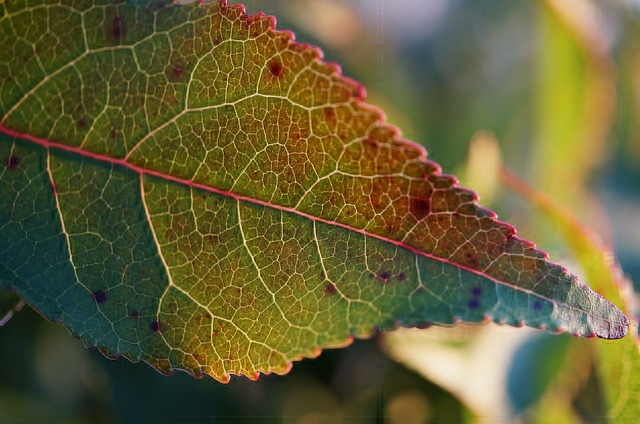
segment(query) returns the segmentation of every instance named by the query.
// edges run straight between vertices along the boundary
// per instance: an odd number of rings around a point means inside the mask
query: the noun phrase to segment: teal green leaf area
[[[444,174],[419,145],[402,139],[397,129],[385,123],[382,112],[364,103],[364,88],[341,75],[338,65],[324,63],[319,49],[295,42],[290,32],[276,31],[273,17],[247,16],[243,8],[218,1],[178,6],[169,1],[133,2],[62,0],[0,1],[0,248],[0,286],[13,291],[50,320],[63,323],[74,335],[108,355],[144,361],[165,374],[179,368],[199,377],[205,373],[224,383],[232,373],[257,378],[260,373],[287,373],[293,360],[317,356],[323,348],[344,346],[354,338],[397,327],[491,321],[516,326],[524,325],[586,337],[619,338],[627,333],[628,321],[617,308],[582,284],[563,267],[548,262],[546,254],[516,236],[514,229],[477,204],[477,195],[459,187],[455,178]]]

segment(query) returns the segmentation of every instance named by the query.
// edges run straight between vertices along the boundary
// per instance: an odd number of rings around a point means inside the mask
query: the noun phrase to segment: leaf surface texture
[[[292,360],[318,355],[322,348],[340,346],[379,329],[419,325],[493,321],[513,325],[525,325],[589,337],[618,338],[626,334],[628,321],[614,306],[582,284],[532,244],[516,237],[514,228],[497,220],[494,213],[479,206],[474,193],[459,187],[454,177],[443,175],[421,147],[402,138],[377,109],[364,103],[364,88],[341,75],[338,66],[323,62],[319,49],[294,42],[291,32],[276,31],[273,17],[247,16],[242,7],[216,2],[180,6],[167,2],[38,1],[0,3],[0,34],[6,46],[0,55],[0,286],[10,288],[51,320],[64,322],[70,331],[107,354],[145,361],[166,374],[176,368],[226,381],[232,373],[256,378],[262,372],[287,373]]]

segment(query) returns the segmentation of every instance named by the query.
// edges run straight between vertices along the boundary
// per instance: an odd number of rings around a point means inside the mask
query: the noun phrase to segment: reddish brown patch
[[[326,107],[322,110],[324,110],[324,115],[326,120],[330,122],[335,122],[336,118],[334,108],[330,107]]]
[[[398,274],[397,279],[402,282],[406,280],[406,276],[405,274],[401,272],[402,273]]]
[[[327,284],[324,291],[325,295],[332,295],[336,293],[337,292],[337,288],[335,284],[334,283],[331,283]]]
[[[113,128],[110,132],[110,138],[115,139],[118,137],[118,131],[114,129]]]
[[[283,74],[283,64],[279,61],[275,59],[272,59],[267,65],[268,68],[270,72],[273,77],[278,78]]]
[[[87,125],[86,118],[84,117],[82,117],[75,122],[77,128],[82,129],[86,127]]]
[[[256,15],[248,15],[244,14],[246,15],[241,15],[240,18],[241,21],[245,21],[248,25],[251,25],[254,21],[258,20],[258,16]]]
[[[369,148],[376,149],[377,149],[381,146],[380,145],[379,141],[371,137],[367,137],[364,141],[365,146]]]
[[[468,264],[473,268],[477,268],[479,264],[479,260],[477,255],[472,251],[467,251],[465,254],[465,259]]]

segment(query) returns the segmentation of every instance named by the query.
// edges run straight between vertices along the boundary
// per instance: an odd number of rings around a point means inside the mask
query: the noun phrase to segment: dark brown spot
[[[111,21],[109,25],[108,35],[110,39],[113,43],[120,44],[122,43],[124,36],[124,24],[120,16],[115,16]]]
[[[332,295],[336,293],[337,292],[337,288],[334,283],[330,283],[328,284],[327,284],[324,291],[325,295]]]
[[[118,135],[118,131],[114,129],[112,129],[110,133],[110,138],[115,139],[116,139]]]
[[[139,312],[136,310],[132,310],[128,312],[128,317],[131,318],[139,318],[140,316]]]
[[[92,292],[92,295],[95,300],[97,304],[101,304],[107,301],[107,295],[105,291],[101,290],[97,290],[97,291]]]
[[[267,65],[270,72],[273,77],[277,78],[281,76],[283,72],[283,65],[280,61],[273,59]]]
[[[430,198],[422,197],[411,198],[410,205],[410,212],[419,220],[423,219],[430,214]]]
[[[397,277],[398,280],[401,281],[401,282],[406,280],[406,277],[404,273],[399,273]]]
[[[87,126],[87,122],[85,117],[81,117],[83,118],[78,119],[75,124],[76,124],[76,127],[80,129],[84,128]]]
[[[159,321],[155,320],[154,320],[150,323],[149,327],[151,331],[155,333],[159,333],[161,330],[161,325]]]
[[[18,167],[21,161],[19,157],[14,155],[11,155],[8,160],[7,165],[9,169],[14,169]]]

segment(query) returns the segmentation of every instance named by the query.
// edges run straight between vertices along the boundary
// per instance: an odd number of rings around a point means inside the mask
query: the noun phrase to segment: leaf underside
[[[16,291],[26,302],[106,354],[145,361],[164,374],[178,369],[228,382],[229,374],[287,373],[293,360],[319,355],[320,349],[347,345],[352,338],[395,327],[494,321],[589,337],[618,338],[626,334],[628,321],[614,306],[582,284],[532,244],[516,237],[514,228],[497,220],[494,213],[479,206],[475,194],[459,187],[454,177],[443,175],[421,147],[401,138],[397,129],[385,123],[382,112],[364,103],[364,88],[341,75],[338,66],[323,62],[319,49],[294,42],[292,33],[274,30],[275,18],[246,15],[242,6],[227,6],[221,1],[180,6],[167,1],[142,2],[25,0],[0,3],[0,91],[0,286]]]

